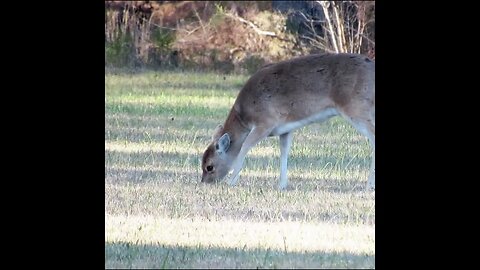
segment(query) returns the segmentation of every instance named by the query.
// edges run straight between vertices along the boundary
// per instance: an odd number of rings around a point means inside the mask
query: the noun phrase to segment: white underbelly
[[[315,122],[322,122],[334,116],[338,115],[338,114],[337,110],[333,108],[329,108],[317,114],[312,115],[312,116],[295,121],[281,124],[275,127],[270,134],[270,136],[278,136],[292,131],[298,129]]]

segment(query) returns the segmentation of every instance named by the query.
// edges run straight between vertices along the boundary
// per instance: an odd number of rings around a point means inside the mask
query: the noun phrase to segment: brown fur
[[[233,166],[234,172],[231,183],[235,183],[247,152],[252,147],[259,141],[268,136],[283,136],[285,150],[288,154],[287,139],[287,134],[295,130],[284,130],[295,122],[300,123],[300,127],[316,121],[325,120],[334,115],[341,115],[349,121],[360,131],[370,139],[374,147],[375,117],[375,62],[361,55],[351,54],[316,54],[292,59],[263,67],[250,78],[239,93],[235,102],[223,126],[203,155],[202,164],[203,173],[202,182],[211,182],[216,179],[222,179]],[[214,147],[221,135],[226,133],[230,136],[231,142],[229,149],[223,154],[217,154]],[[323,119],[309,119],[324,112],[330,112],[334,109],[335,114],[328,115]],[[209,172],[205,169],[208,164],[216,168],[213,172]],[[373,159],[371,176],[374,186],[374,161]],[[286,175],[282,176],[282,189],[286,184]]]

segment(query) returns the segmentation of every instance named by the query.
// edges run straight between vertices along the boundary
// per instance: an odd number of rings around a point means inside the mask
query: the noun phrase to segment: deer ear
[[[219,124],[221,125],[218,125],[213,133],[212,140],[214,141],[218,139],[222,135],[223,129],[223,125]]]
[[[228,133],[224,133],[226,134],[223,134],[215,145],[217,153],[223,153],[227,152],[230,146],[230,137]]]

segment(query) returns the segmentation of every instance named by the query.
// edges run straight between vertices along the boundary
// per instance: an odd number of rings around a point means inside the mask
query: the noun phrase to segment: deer
[[[217,126],[203,155],[201,163],[202,174],[201,183],[212,183],[221,181],[227,174],[232,173],[227,182],[231,186],[236,186],[247,153],[259,142],[267,137],[278,136],[280,149],[280,178],[278,184],[278,190],[284,190],[288,187],[287,168],[288,155],[292,144],[293,131],[314,123],[320,123],[336,116],[344,117],[361,135],[366,137],[370,144],[372,152],[370,170],[365,190],[375,190],[375,62],[363,55],[347,53],[323,53],[298,57],[267,65],[259,69],[248,79],[239,93],[224,123]]]

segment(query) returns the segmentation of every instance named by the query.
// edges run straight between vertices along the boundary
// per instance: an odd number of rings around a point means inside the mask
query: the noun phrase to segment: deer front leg
[[[292,132],[291,132],[280,135],[280,145],[281,157],[280,164],[281,162],[280,171],[280,181],[278,187],[281,190],[287,189],[286,188],[288,184],[287,171],[287,165],[288,155],[291,147],[292,137]]]
[[[272,129],[267,129],[260,127],[254,127],[247,136],[241,148],[239,153],[236,158],[232,167],[233,168],[233,172],[228,183],[229,185],[234,186],[238,182],[239,174],[242,168],[245,157],[249,150],[254,146],[260,141],[269,135]]]

